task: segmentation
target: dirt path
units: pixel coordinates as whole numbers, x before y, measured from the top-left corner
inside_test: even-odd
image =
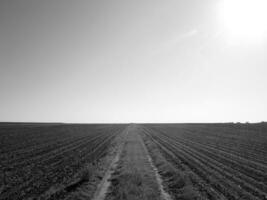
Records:
[[[102,199],[111,200],[119,199],[140,200],[171,200],[170,196],[165,192],[162,185],[162,181],[159,174],[150,157],[141,137],[138,133],[143,130],[137,125],[131,124],[128,128],[128,133],[125,139],[125,144],[119,161],[116,166],[116,168],[111,176],[111,184],[105,199],[104,195],[101,199],[93,199],[96,200],[104,200]]]
[[[106,194],[109,188],[111,183],[110,180],[112,173],[114,173],[115,169],[117,168],[118,162],[120,158],[124,146],[125,140],[126,136],[127,138],[128,130],[128,126],[125,130],[125,132],[123,135],[122,142],[118,148],[116,155],[112,161],[109,167],[109,168],[105,174],[102,180],[98,186],[93,198],[93,200],[104,200],[106,196]]]
[[[172,200],[171,196],[165,191],[162,182],[163,184],[163,180],[162,180],[157,168],[156,167],[153,162],[151,156],[150,156],[148,151],[142,139],[141,138],[141,142],[144,149],[149,162],[155,174],[156,179],[160,190],[161,198],[164,200]]]

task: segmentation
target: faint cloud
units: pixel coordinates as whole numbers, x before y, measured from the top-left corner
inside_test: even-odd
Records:
[[[184,41],[192,38],[199,34],[199,31],[196,29],[192,29],[192,30],[182,33],[162,43],[159,47],[160,48],[155,49],[155,52],[154,50],[153,54],[157,54],[161,52],[169,49]]]
[[[195,30],[192,30],[182,35],[180,36],[184,38],[185,38],[194,36],[198,34],[198,30],[197,29],[193,29]]]
[[[196,29],[192,29],[194,30],[191,30],[187,32],[183,33],[172,39],[166,42],[168,43],[165,44],[170,45],[174,45],[184,40],[192,37],[197,35],[198,34],[198,30]]]

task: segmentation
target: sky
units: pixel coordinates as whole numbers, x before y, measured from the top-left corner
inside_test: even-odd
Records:
[[[261,0],[200,0],[134,0],[0,0],[0,121],[17,121],[95,123],[144,122],[254,122],[267,120],[267,37],[266,20],[264,12],[266,4]]]

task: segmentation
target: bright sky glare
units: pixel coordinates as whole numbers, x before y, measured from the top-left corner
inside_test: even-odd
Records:
[[[78,122],[194,122],[267,121],[267,77],[266,0],[138,0],[134,1],[124,0],[0,0],[0,121],[45,121]]]
[[[250,43],[261,42],[266,39],[267,31],[267,0],[223,0],[219,5],[219,12],[222,24],[226,30],[225,29],[225,33],[229,40],[233,43],[237,43],[252,42]]]

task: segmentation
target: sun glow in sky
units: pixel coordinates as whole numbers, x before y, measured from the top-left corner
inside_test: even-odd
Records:
[[[267,17],[266,0],[38,0],[0,0],[0,121],[47,121],[99,123],[111,122],[192,122],[267,121],[267,53],[266,25]]]
[[[225,29],[225,33],[229,40],[233,43],[238,43],[247,42],[251,43],[256,42],[261,42],[267,38],[267,0],[222,0],[219,7],[220,11],[219,12],[221,22]]]

